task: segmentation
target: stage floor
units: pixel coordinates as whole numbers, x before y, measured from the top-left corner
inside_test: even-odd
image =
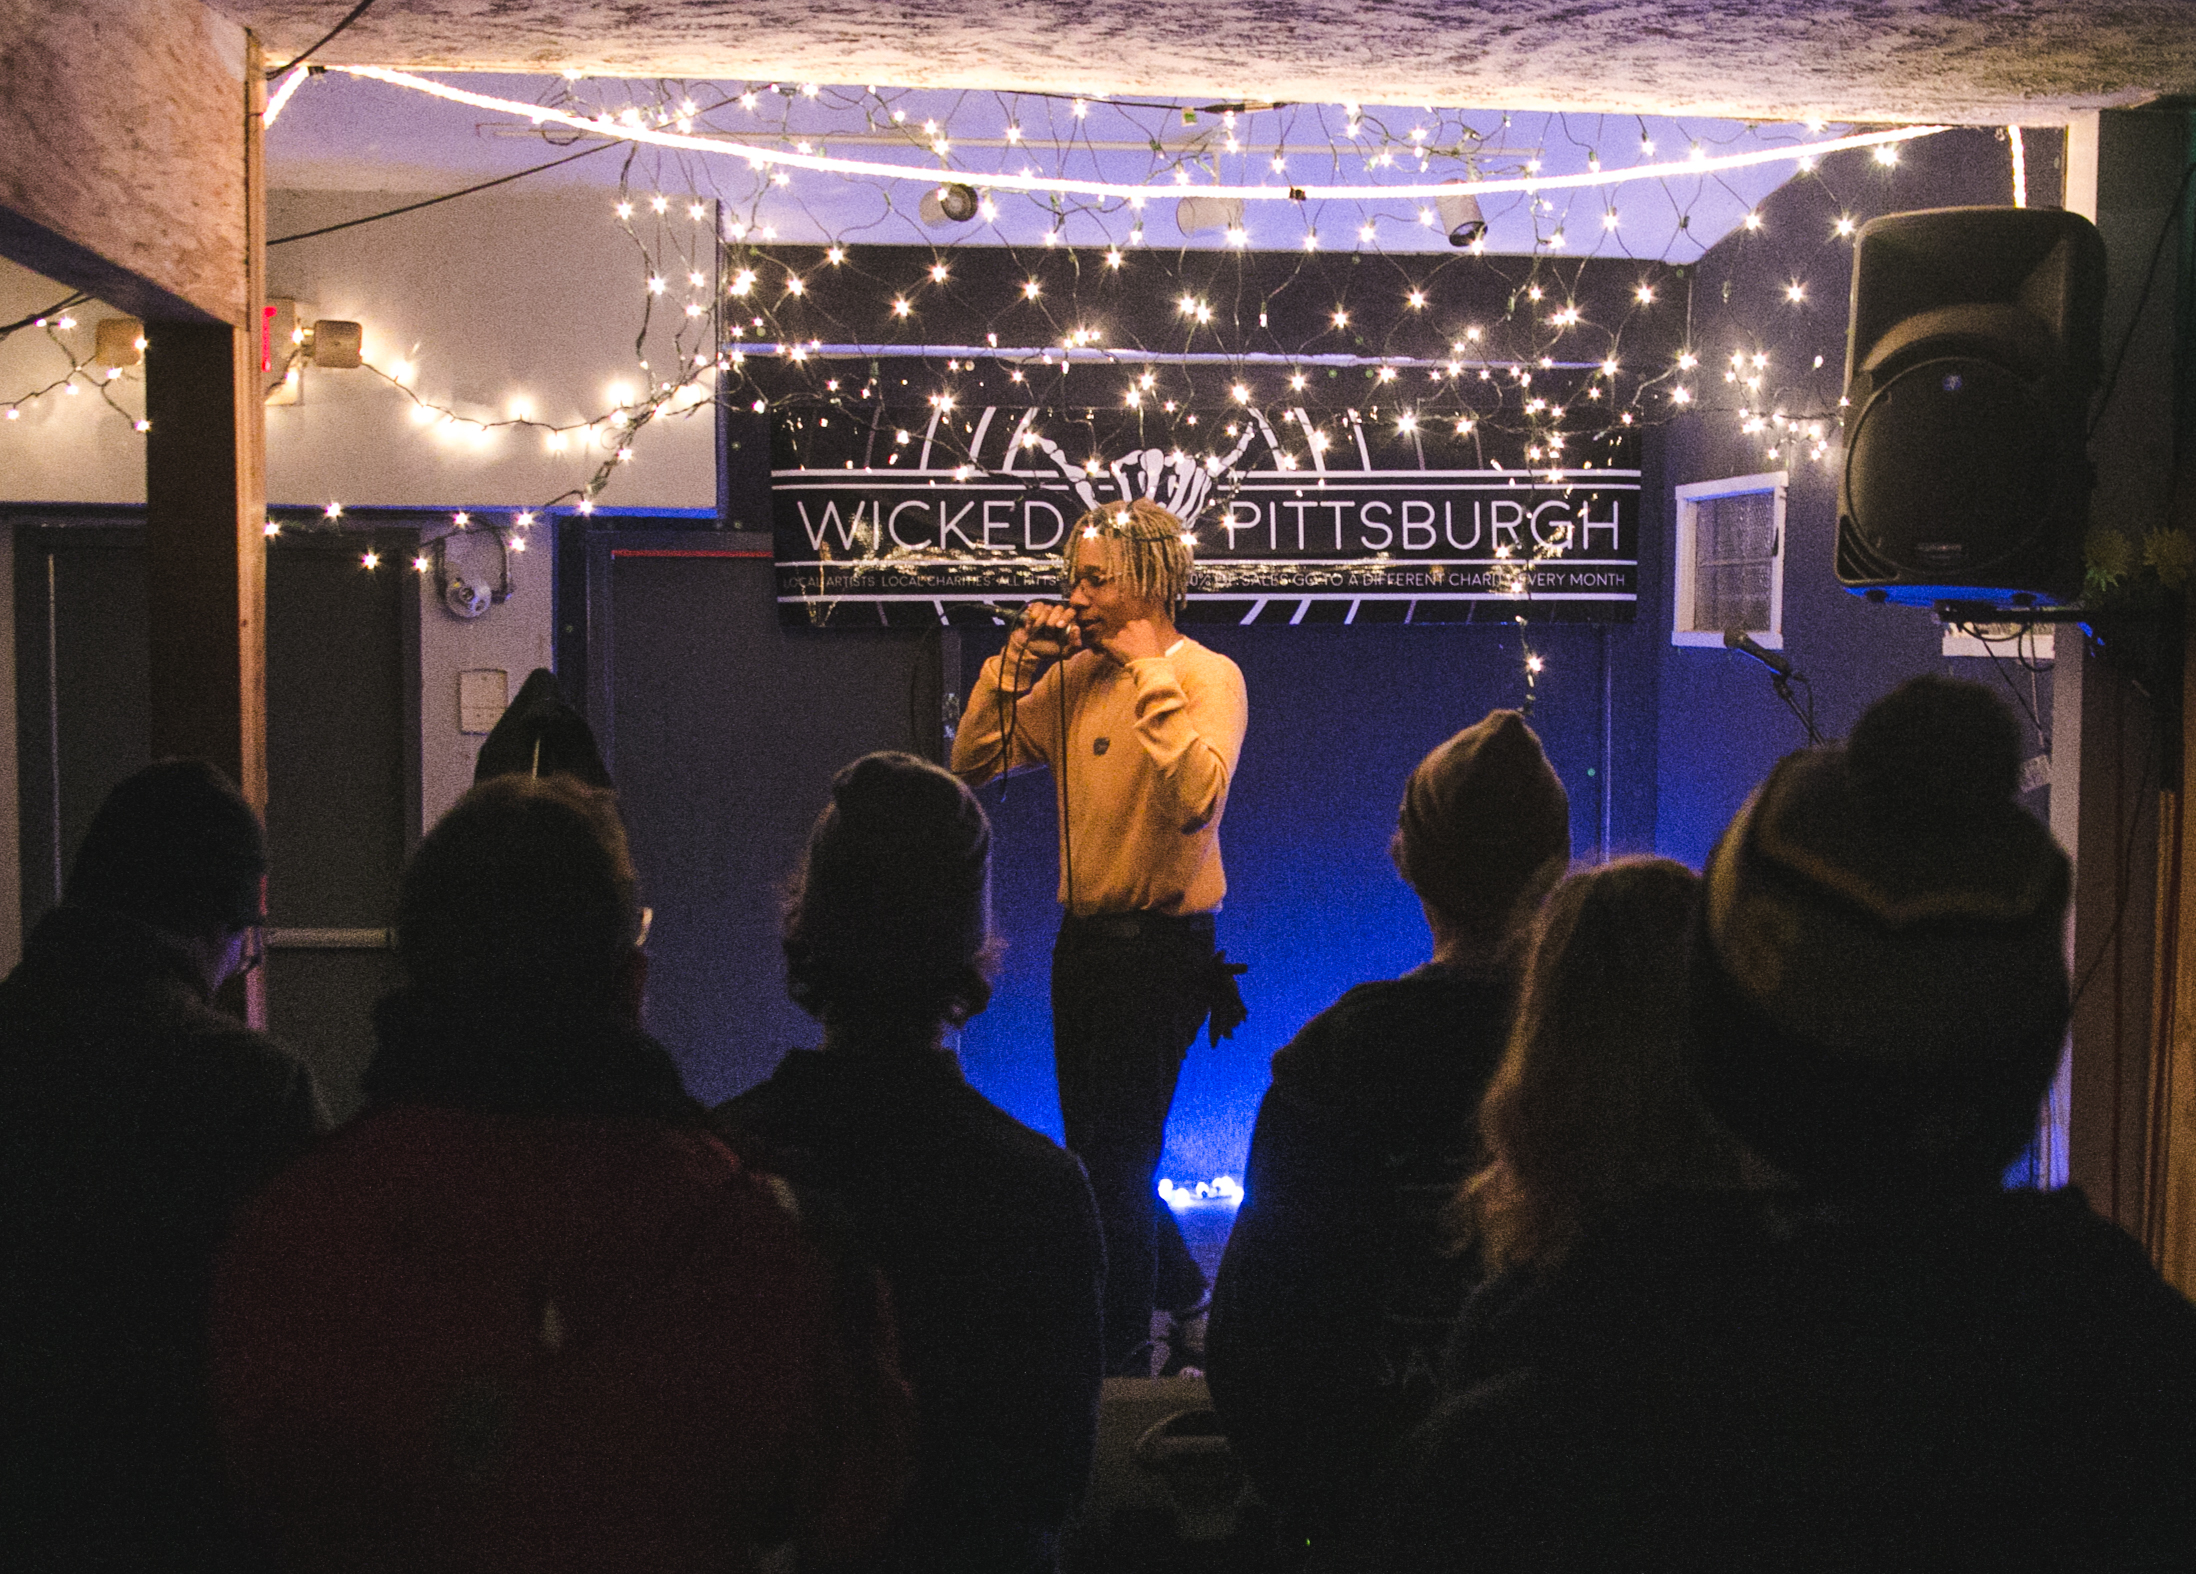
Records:
[[[1237,1212],[1234,1207],[1215,1205],[1196,1205],[1176,1210],[1175,1217],[1186,1246],[1210,1285],[1216,1274]]]

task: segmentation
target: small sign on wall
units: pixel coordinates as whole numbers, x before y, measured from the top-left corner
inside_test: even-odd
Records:
[[[508,672],[504,669],[470,669],[458,673],[460,732],[467,734],[486,734],[492,730],[508,706]]]

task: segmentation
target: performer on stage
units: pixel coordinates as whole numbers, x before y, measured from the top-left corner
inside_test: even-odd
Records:
[[[1232,969],[1214,947],[1214,918],[1226,889],[1217,833],[1244,736],[1248,703],[1235,663],[1178,633],[1173,622],[1186,594],[1195,536],[1173,514],[1146,500],[1101,506],[1075,522],[1064,548],[1067,603],[1032,605],[1000,654],[985,662],[969,696],[952,754],[954,771],[972,785],[1037,764],[1052,767],[1058,812],[1063,920],[1053,959],[1054,1054],[1067,1146],[1083,1160],[1095,1195],[1108,1259],[1104,1333],[1109,1373],[1148,1376],[1153,1297],[1179,1313],[1203,1300],[1204,1282],[1153,1187],[1181,1059],[1210,1012],[1214,1040],[1231,1032],[1244,1016]]]

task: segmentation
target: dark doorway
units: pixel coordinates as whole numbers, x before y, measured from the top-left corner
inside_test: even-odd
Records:
[[[283,534],[269,552],[267,610],[270,885],[270,1029],[311,1063],[333,1114],[344,1119],[359,1106],[358,1083],[373,1049],[371,1005],[395,981],[388,939],[403,862],[419,838],[418,586],[408,566],[419,549],[417,529],[381,527],[368,532]],[[368,572],[360,559],[370,548],[381,566]]]
[[[399,872],[417,826],[417,591],[407,566],[417,549],[418,532],[404,523],[362,521],[357,529],[285,532],[268,543],[267,623],[270,881],[269,996],[271,1030],[311,1064],[332,1112],[342,1119],[357,1108],[359,1076],[372,1049],[371,1003],[390,982],[387,937]],[[48,510],[16,512],[16,658],[23,918],[26,932],[58,899],[67,864],[99,804],[115,783],[148,762],[148,659],[145,633],[146,571],[140,510]]]

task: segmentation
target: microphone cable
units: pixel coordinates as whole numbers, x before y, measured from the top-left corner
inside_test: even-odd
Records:
[[[1015,735],[1018,727],[1019,699],[1018,686],[1023,663],[1028,655],[1026,642],[1021,659],[1017,660],[1011,684],[1008,677],[1006,648],[1000,653],[999,716],[1000,740],[997,753],[987,775],[996,775],[1001,784],[1000,801],[1004,804]],[[1011,648],[1012,631],[1008,643]]]
[[[980,773],[979,785],[995,777],[1000,781],[1000,803],[1005,802],[1007,774],[1011,763],[1014,739],[1018,729],[1018,693],[1009,681],[1007,651],[1011,646],[1012,633],[1026,615],[1026,607],[1011,620],[1008,646],[999,653],[998,711],[1000,739],[994,758]],[[1017,687],[1028,656],[1026,641],[1022,656],[1015,664],[1011,683]],[[1004,614],[1004,609],[989,603],[979,603],[996,615]]]
[[[1071,800],[1068,779],[1069,705],[1066,668],[1074,653],[1064,651],[1056,663],[1056,749],[1051,765],[1055,776],[1060,828],[1061,855],[1066,912],[1073,917],[1075,880],[1072,859]],[[1019,679],[1031,658],[1026,640],[1021,657],[1015,662],[1010,681],[1007,649],[1000,652],[999,717],[1000,741],[992,761],[983,774],[988,778],[995,775],[1000,784],[999,802],[1004,805],[1015,737],[1019,727]],[[1017,619],[1017,627],[1027,615],[1027,606]]]
[[[1068,709],[1066,663],[1068,658],[1063,656],[1058,674],[1058,719],[1055,773],[1057,778],[1061,834],[1061,854],[1067,913],[1071,918],[1075,915],[1071,817],[1068,776]]]

